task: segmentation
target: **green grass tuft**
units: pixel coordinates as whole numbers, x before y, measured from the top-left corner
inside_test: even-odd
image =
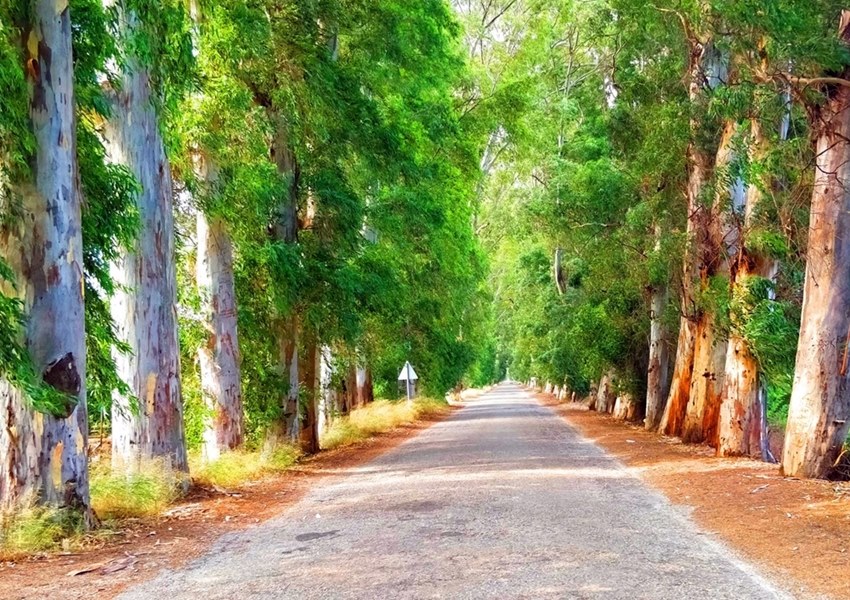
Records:
[[[20,511],[12,515],[0,518],[0,557],[8,558],[55,549],[63,540],[70,540],[82,534],[84,528],[81,515],[71,509],[61,509],[42,507],[32,507]]]
[[[353,444],[364,440],[376,434],[386,432],[405,424],[413,422],[420,418],[445,412],[448,406],[444,399],[420,398],[411,403],[404,401],[395,401],[379,400],[364,407],[353,411],[348,416],[340,418],[333,422],[329,430],[322,435],[321,446],[325,449],[333,449]]]
[[[136,472],[126,473],[112,472],[106,468],[93,470],[91,474],[91,492],[93,508],[100,519],[107,520],[156,516],[179,497],[179,476],[161,462],[152,461]]]
[[[203,485],[227,488],[236,487],[245,483],[258,480],[270,474],[284,472],[295,464],[301,456],[300,452],[295,446],[285,445],[277,448],[270,454],[265,454],[259,451],[235,451],[222,454],[220,458],[212,462],[204,462],[202,458],[198,456],[192,459],[191,470],[195,482]]]

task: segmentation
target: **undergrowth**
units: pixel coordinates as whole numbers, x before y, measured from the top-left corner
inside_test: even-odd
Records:
[[[270,453],[266,453],[259,451],[235,451],[222,454],[220,458],[212,462],[204,462],[200,456],[193,457],[190,463],[190,470],[194,481],[200,485],[223,487],[235,487],[248,482],[257,480],[268,475],[284,472],[295,464],[301,456],[300,450],[293,446],[283,444]]]
[[[179,497],[179,475],[159,461],[151,461],[133,473],[112,472],[108,466],[93,468],[91,472],[91,498],[93,509],[99,518],[107,521],[116,519],[150,517],[158,514]]]
[[[70,509],[62,509],[39,507],[30,507],[11,515],[0,516],[0,559],[4,559],[51,550],[62,544],[67,546],[82,535],[84,529],[81,514]]]
[[[160,461],[151,461],[133,473],[113,472],[108,464],[92,465],[90,479],[92,507],[99,520],[106,523],[136,518],[156,517],[180,497],[180,476]],[[0,515],[0,559],[8,559],[28,554],[74,547],[86,536],[80,514],[70,509],[30,507],[11,515]],[[322,437],[321,444],[324,449],[338,448],[356,443],[427,416],[443,413],[448,406],[445,400],[422,398],[413,402],[380,400],[337,419]],[[233,487],[290,469],[301,458],[301,452],[295,446],[285,445],[268,454],[258,451],[238,451],[226,453],[214,462],[203,462],[199,456],[192,457],[190,464],[193,480],[198,484],[219,487]]]
[[[332,449],[349,445],[362,441],[373,435],[389,431],[401,425],[413,422],[422,417],[442,413],[448,408],[445,400],[429,398],[420,398],[410,403],[403,401],[378,400],[362,408],[356,409],[347,416],[336,419],[329,429],[321,436],[321,448],[326,449]]]

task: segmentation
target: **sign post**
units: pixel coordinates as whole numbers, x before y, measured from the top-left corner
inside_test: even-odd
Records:
[[[408,402],[412,401],[415,389],[414,387],[418,377],[415,371],[407,360],[399,375],[398,380],[405,382],[406,390],[406,396]]]

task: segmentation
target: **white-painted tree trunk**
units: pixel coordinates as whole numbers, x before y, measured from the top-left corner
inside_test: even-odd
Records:
[[[117,290],[112,302],[111,310],[120,338],[130,346],[130,353],[114,352],[117,370],[139,402],[136,408],[130,398],[119,396],[115,398],[112,416],[113,466],[122,469],[135,469],[143,462],[154,458],[165,461],[175,472],[188,472],[188,466],[184,431],[176,307],[176,286],[172,182],[170,169],[158,123],[149,71],[132,53],[127,57],[119,88],[110,92],[112,114],[103,130],[109,157],[115,163],[126,165],[141,185],[137,200],[141,227],[134,248],[124,253],[112,270]],[[121,27],[128,36],[138,27],[137,18],[121,3],[119,13]]]
[[[601,379],[597,388],[596,396],[595,411],[602,413],[612,413],[616,397],[614,390],[614,379],[615,375],[613,371],[608,371]]]
[[[81,196],[78,179],[71,22],[68,5],[49,0],[37,0],[31,3],[30,21],[24,33],[24,54],[29,64],[28,81],[31,122],[36,145],[33,166],[34,184],[21,184],[22,208],[21,220],[5,225],[0,233],[0,254],[17,275],[17,291],[27,311],[26,345],[35,367],[46,383],[69,396],[61,415],[40,414],[29,408],[20,391],[4,380],[0,380],[0,511],[29,501],[81,509],[87,524],[91,524],[87,455],[86,362],[81,223]]]

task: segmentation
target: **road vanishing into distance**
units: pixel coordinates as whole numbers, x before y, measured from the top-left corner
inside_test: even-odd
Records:
[[[321,481],[303,499],[276,518],[219,539],[205,556],[124,593],[123,598],[223,599],[250,598],[335,599],[550,599],[678,599],[699,600],[790,598],[721,545],[697,529],[682,512],[627,471],[619,462],[577,433],[551,409],[540,405],[522,388],[504,383],[371,463]]]

